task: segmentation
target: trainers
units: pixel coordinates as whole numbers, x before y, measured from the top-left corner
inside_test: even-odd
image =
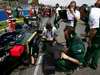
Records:
[[[89,64],[89,67],[94,70],[98,69],[97,68],[97,65]]]

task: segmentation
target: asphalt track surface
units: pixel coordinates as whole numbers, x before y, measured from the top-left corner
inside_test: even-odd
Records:
[[[41,62],[43,54],[40,54],[38,58],[37,62],[35,66],[34,65],[30,65],[27,67],[23,66],[19,66],[17,69],[13,70],[13,72],[9,75],[43,75]],[[100,75],[100,63],[97,69],[98,70],[93,70],[88,67],[86,68],[81,69],[83,70],[77,70],[71,75]],[[65,28],[65,23],[61,22],[60,24],[60,28],[58,30],[58,38],[57,38],[59,43],[64,43],[65,42],[63,32],[64,26]],[[76,31],[77,35],[81,37],[82,38],[80,35],[80,34],[84,33],[84,29],[85,29],[84,23],[78,23],[78,25],[76,27]],[[53,23],[54,17],[50,18],[52,19],[46,18],[42,18],[42,25],[40,26],[44,27],[47,21],[51,21],[49,22]],[[55,75],[67,75],[62,72],[56,72]]]

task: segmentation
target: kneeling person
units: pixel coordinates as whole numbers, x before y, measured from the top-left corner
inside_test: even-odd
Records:
[[[82,65],[84,61],[84,57],[85,47],[81,39],[75,35],[75,33],[73,29],[69,27],[68,30],[69,31],[66,30],[68,33],[67,35],[70,37],[67,37],[67,40],[69,40],[68,45],[68,49],[65,53],[65,51],[61,51],[60,56],[61,54],[60,59],[58,57],[57,61],[58,60],[56,64],[58,68],[60,68],[64,70],[64,71],[68,71],[76,69],[78,66]]]

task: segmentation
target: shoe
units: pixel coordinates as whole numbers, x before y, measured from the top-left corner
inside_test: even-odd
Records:
[[[97,68],[97,65],[89,64],[89,67],[94,70],[98,69]]]

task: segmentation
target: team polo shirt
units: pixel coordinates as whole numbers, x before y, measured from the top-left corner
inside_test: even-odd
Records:
[[[95,8],[91,8],[91,11],[89,17],[89,21],[90,29],[93,28],[99,28],[99,24],[100,16],[100,8],[99,8],[93,7]]]

